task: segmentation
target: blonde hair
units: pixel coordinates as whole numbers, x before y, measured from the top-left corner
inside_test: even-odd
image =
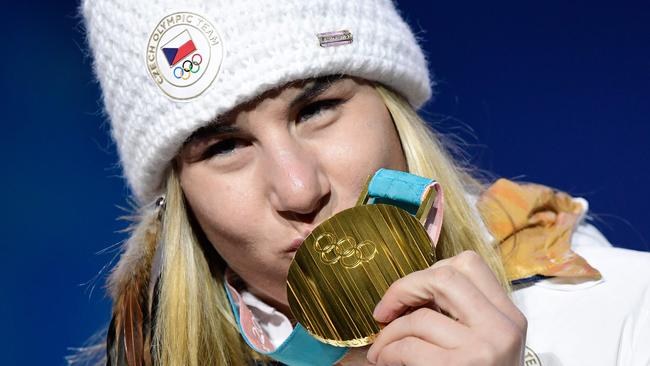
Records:
[[[241,339],[223,286],[224,264],[205,242],[196,235],[197,229],[191,223],[178,178],[174,168],[169,175],[166,186],[166,203],[162,241],[162,257],[159,296],[153,340],[154,359],[158,365],[244,365],[255,355]]]
[[[265,363],[268,359],[251,350],[240,336],[223,285],[223,276],[226,265],[197,227],[185,203],[176,170],[171,168],[166,183],[166,205],[161,239],[162,251],[161,273],[151,350],[156,364],[164,366],[186,365],[190,366],[207,365],[248,365],[254,360]],[[488,242],[478,216],[467,200],[468,192],[479,193],[483,188],[481,183],[471,176],[470,172],[452,157],[442,144],[436,134],[400,95],[376,83],[375,88],[384,101],[391,115],[400,138],[410,173],[439,180],[445,192],[445,216],[436,253],[438,258],[448,258],[466,250],[474,250],[485,260],[505,289],[509,290],[505,272],[495,248]]]
[[[486,230],[482,225],[478,212],[468,203],[468,194],[478,194],[484,190],[484,185],[471,175],[470,171],[459,162],[454,160],[430,126],[426,124],[402,97],[381,85],[377,85],[376,89],[383,99],[391,115],[399,135],[410,173],[438,180],[443,188],[445,196],[445,207],[442,231],[436,251],[437,258],[448,258],[467,250],[475,251],[485,260],[505,290],[510,291],[509,282],[499,255],[492,243],[487,241]]]

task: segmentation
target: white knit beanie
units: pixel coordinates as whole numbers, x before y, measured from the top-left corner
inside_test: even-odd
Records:
[[[126,178],[137,200],[142,204],[150,202],[162,192],[162,176],[186,139],[195,131],[220,115],[268,90],[296,80],[334,74],[345,74],[383,83],[405,96],[414,108],[418,108],[431,97],[431,85],[425,58],[413,34],[389,0],[83,0],[82,11],[94,60],[94,69],[103,93],[103,99]]]

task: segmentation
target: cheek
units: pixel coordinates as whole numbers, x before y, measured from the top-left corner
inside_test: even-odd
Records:
[[[253,177],[246,171],[236,174],[218,174],[193,167],[181,175],[181,183],[188,202],[201,228],[212,245],[233,270],[249,283],[261,284],[266,288],[273,288],[274,298],[279,298],[284,285],[286,268],[289,264],[279,262],[274,252],[277,248],[271,245],[278,236],[278,225],[269,219],[260,186],[255,183],[261,181]]]
[[[406,170],[406,163],[398,136],[390,116],[383,105],[367,108],[357,113],[350,114],[340,121],[326,146],[329,160],[334,161],[340,169],[355,172],[362,172],[367,176],[382,167],[400,170]]]
[[[202,167],[192,167],[183,171],[181,175],[181,183],[187,200],[199,224],[212,243],[219,243],[219,246],[215,246],[219,252],[228,251],[228,247],[244,241],[246,233],[243,229],[250,220],[251,212],[255,212],[254,201],[251,196],[252,188],[242,184],[232,184],[238,180],[231,177],[223,177],[211,174],[209,170]]]
[[[359,137],[366,142],[359,147],[361,155],[367,158],[368,162],[372,164],[377,168],[382,167],[398,170],[406,170],[406,165],[404,155],[399,138],[395,129],[392,121],[389,116],[378,116],[379,118],[367,122],[365,130],[361,132],[363,137]]]
[[[320,147],[323,160],[332,182],[339,187],[339,193],[344,201],[354,204],[368,177],[380,168],[387,168],[397,170],[407,170],[406,163],[399,139],[389,114],[376,113],[359,113],[347,116],[337,125],[335,130],[328,137],[328,142],[322,141]]]

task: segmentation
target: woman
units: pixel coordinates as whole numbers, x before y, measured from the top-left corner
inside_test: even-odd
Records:
[[[141,212],[123,255],[108,284],[115,303],[107,342],[108,364],[233,365],[273,362],[273,352],[265,355],[242,338],[224,281],[227,275],[274,348],[291,338],[295,322],[288,304],[285,286],[288,268],[300,242],[323,220],[355,204],[367,177],[382,167],[437,179],[445,191],[444,221],[435,253],[441,259],[430,268],[410,274],[392,284],[374,311],[375,320],[386,325],[370,348],[354,348],[334,362],[343,365],[379,364],[384,365],[481,364],[490,365],[575,364],[577,360],[589,360],[590,346],[565,348],[570,337],[559,327],[557,334],[545,333],[556,324],[541,309],[567,306],[576,299],[595,302],[612,292],[590,292],[565,300],[534,286],[514,291],[515,304],[509,295],[511,277],[486,231],[473,201],[485,191],[464,166],[454,161],[415,111],[431,96],[431,85],[424,56],[412,33],[389,0],[240,1],[140,2],[88,0],[82,6],[97,74],[125,173]],[[645,364],[640,342],[648,338],[647,296],[636,296],[624,307],[615,302],[599,309],[623,315],[603,324],[628,332],[607,338],[595,338],[607,355],[594,358],[602,363]],[[549,254],[549,261],[570,256],[574,271],[531,272],[519,279],[533,281],[558,276],[570,281],[583,279],[577,286],[603,288],[593,267],[569,250]],[[613,255],[636,269],[648,267],[648,258],[610,250],[593,254],[590,261]],[[550,203],[563,203],[577,221],[584,213],[580,202],[547,195]],[[574,236],[574,241],[596,242],[585,225]],[[587,310],[566,310],[577,323],[590,319]],[[508,237],[495,230],[483,212],[492,236],[506,245]],[[648,280],[627,292],[639,293],[648,288]],[[525,195],[529,192],[515,186],[509,190]],[[544,282],[540,286],[575,286]],[[626,274],[615,278],[629,284]],[[610,271],[596,266],[606,278]]]

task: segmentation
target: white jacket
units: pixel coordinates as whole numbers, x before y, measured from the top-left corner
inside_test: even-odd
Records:
[[[581,224],[572,237],[572,248],[602,273],[602,279],[575,284],[555,279],[545,280],[513,292],[513,300],[528,319],[527,344],[529,348],[525,366],[577,366],[581,365],[598,366],[650,366],[650,253],[615,248],[591,225]]]

